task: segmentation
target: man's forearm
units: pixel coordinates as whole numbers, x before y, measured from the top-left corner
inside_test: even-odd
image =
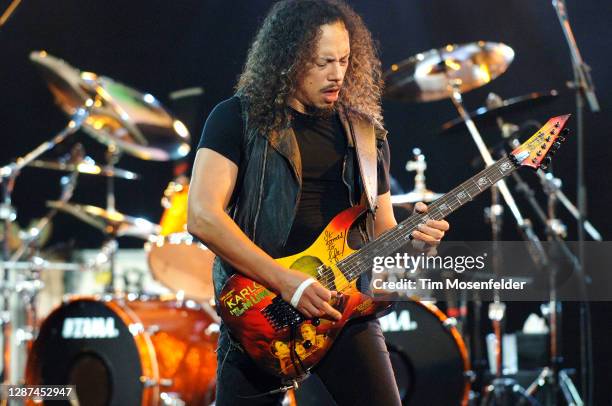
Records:
[[[282,276],[286,270],[266,253],[251,241],[224,211],[215,212],[208,210],[204,213],[191,215],[188,221],[188,231],[204,242],[214,253],[222,258],[243,274],[269,288],[279,292]]]

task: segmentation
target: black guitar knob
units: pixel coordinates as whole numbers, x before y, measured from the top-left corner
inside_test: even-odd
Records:
[[[320,324],[320,320],[319,318],[316,318],[312,319],[312,325],[317,326],[321,325]]]
[[[312,346],[312,342],[309,340],[304,340],[302,344],[305,349],[310,349]]]

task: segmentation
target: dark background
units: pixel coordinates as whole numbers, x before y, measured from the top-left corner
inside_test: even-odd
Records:
[[[43,49],[81,69],[102,74],[152,94],[178,113],[192,131],[192,145],[196,147],[204,120],[214,104],[230,96],[252,37],[273,1],[203,1],[197,0],[163,1],[88,1],[64,0],[60,2],[24,2],[0,34],[0,165],[30,150],[62,128],[67,123],[27,55],[33,50]],[[488,85],[464,95],[469,111],[483,104],[489,91],[508,98],[536,91],[557,89],[561,95],[553,102],[504,117],[519,124],[530,118],[544,123],[550,116],[575,112],[574,96],[565,83],[573,77],[569,51],[550,1],[517,0],[503,1],[478,0],[459,2],[438,0],[388,1],[358,0],[350,2],[364,19],[378,43],[384,68],[419,52],[448,44],[480,40],[504,42],[514,48],[516,58],[506,73]],[[610,1],[569,1],[566,6],[582,55],[590,65],[602,109],[599,114],[585,113],[586,178],[588,189],[588,216],[607,240],[612,230],[612,218],[607,214],[611,200],[608,153],[612,145],[609,126],[611,80],[609,51],[612,47],[609,25],[612,8]],[[441,124],[457,115],[449,101],[413,104],[384,101],[384,109],[392,153],[392,173],[406,190],[412,188],[412,176],[403,169],[413,147],[419,146],[428,158],[427,183],[432,190],[445,192],[477,171],[469,163],[478,153],[466,130],[444,136],[436,135]],[[159,202],[165,186],[172,178],[172,163],[145,162],[126,156],[117,165],[144,175],[141,182],[117,181],[117,208],[122,212],[158,221],[162,212]],[[27,168],[18,181],[14,197],[21,225],[45,213],[45,201],[58,198],[60,174]],[[610,350],[605,348],[612,324],[607,303],[593,304],[597,377],[596,404],[607,404],[610,392],[604,366],[611,362]],[[451,216],[451,239],[488,239],[490,235],[482,213],[490,198],[485,196]],[[102,241],[102,234],[66,216],[58,216],[54,223],[54,242],[73,240],[77,247],[98,247]],[[576,144],[574,132],[555,159],[554,170],[563,180],[565,193],[575,202]],[[564,328],[567,365],[578,367],[577,314],[575,304],[568,304]],[[83,176],[74,197],[75,202],[105,206],[103,179]],[[189,108],[198,113],[189,116],[184,106],[171,104],[167,95],[173,90],[200,85],[206,92]],[[81,133],[70,142],[79,139],[94,158],[102,161],[104,149]],[[497,129],[491,125],[479,128],[489,145],[500,141]],[[504,231],[505,239],[519,238],[507,209]],[[570,240],[576,239],[575,228],[565,209],[559,208],[560,217],[568,223]],[[520,310],[521,317],[509,318],[510,328],[519,328],[525,309]],[[125,239],[121,242],[124,247],[141,247],[141,241]],[[517,199],[526,216],[533,216],[523,199]],[[66,151],[65,147],[48,154],[50,158]],[[522,174],[537,186],[529,172]],[[0,0],[2,9],[10,2]],[[539,233],[542,225],[535,221]],[[575,120],[568,126],[575,129]]]

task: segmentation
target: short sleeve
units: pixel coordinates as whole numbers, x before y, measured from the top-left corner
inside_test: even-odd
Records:
[[[242,112],[240,99],[235,96],[218,104],[211,112],[206,120],[198,148],[208,148],[217,152],[233,162],[239,167],[242,159],[242,151],[244,126],[242,118]]]
[[[378,189],[377,194],[380,195],[387,193],[390,189],[390,151],[388,142],[386,138],[383,140],[377,140],[377,178]]]

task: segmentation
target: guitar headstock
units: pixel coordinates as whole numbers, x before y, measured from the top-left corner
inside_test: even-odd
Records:
[[[550,118],[548,122],[526,141],[514,150],[510,154],[519,166],[528,166],[537,169],[541,167],[545,170],[551,160],[551,156],[556,153],[569,131],[565,126],[570,116],[570,114]]]

